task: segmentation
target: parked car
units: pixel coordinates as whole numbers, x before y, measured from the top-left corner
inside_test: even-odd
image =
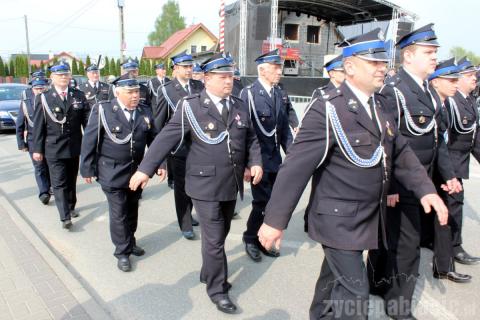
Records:
[[[11,130],[15,130],[16,126],[16,121],[21,101],[22,93],[28,86],[23,84],[13,83],[6,84],[0,84],[0,131]]]

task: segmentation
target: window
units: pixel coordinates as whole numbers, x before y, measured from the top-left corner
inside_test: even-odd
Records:
[[[320,27],[318,26],[307,26],[307,42],[310,43],[319,43],[320,29]]]
[[[299,25],[297,24],[285,24],[285,40],[294,41],[298,41],[299,39]]]
[[[207,51],[207,46],[201,46],[201,52],[203,52]]]
[[[197,46],[196,45],[192,45],[191,48],[191,54],[195,54],[197,51]]]

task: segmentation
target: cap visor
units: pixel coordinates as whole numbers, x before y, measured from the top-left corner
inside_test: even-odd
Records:
[[[371,53],[359,55],[355,55],[355,57],[370,61],[376,61],[387,62],[390,60],[385,52],[378,52],[376,53]]]

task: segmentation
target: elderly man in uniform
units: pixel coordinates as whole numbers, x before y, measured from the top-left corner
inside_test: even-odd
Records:
[[[109,99],[109,85],[99,80],[100,76],[99,69],[96,64],[92,64],[89,66],[87,66],[86,71],[88,81],[80,85],[79,89],[84,92],[88,102],[91,109],[95,103],[102,101],[105,101]]]
[[[264,174],[259,184],[252,184],[251,189],[253,198],[252,203],[252,209],[249,216],[243,238],[246,253],[253,261],[258,262],[262,259],[261,250],[266,256],[279,257],[279,251],[266,251],[259,244],[257,234],[259,229],[263,222],[263,214],[271,193],[282,159],[280,151],[282,147],[285,153],[293,140],[289,125],[286,101],[282,97],[281,89],[276,86],[280,79],[282,71],[282,61],[277,49],[262,55],[256,59],[258,74],[258,78],[252,85],[248,86],[241,92],[240,97],[249,107],[253,124],[258,138],[262,155],[262,159]]]
[[[48,90],[40,94],[35,101],[33,141],[33,160],[41,161],[45,158],[47,162],[56,205],[58,209],[63,228],[70,229],[72,225],[71,218],[79,216],[74,207],[77,201],[76,192],[76,185],[82,136],[82,128],[86,126],[90,110],[89,105],[82,91],[68,87],[71,76],[70,66],[65,61],[61,61],[50,68],[52,84]]]
[[[160,87],[170,81],[170,80],[166,75],[166,71],[164,63],[159,63],[154,66],[155,70],[156,76],[152,78],[148,81],[147,86],[148,87],[150,92],[149,92],[151,99],[151,103],[152,107],[156,106],[158,94]]]
[[[127,77],[133,79],[137,79],[139,75],[139,65],[137,61],[129,58],[121,66],[121,75],[122,79]],[[146,107],[151,108],[151,98],[149,88],[143,84],[139,83],[140,89],[139,87],[140,95],[140,103]],[[113,100],[115,97],[115,85],[112,85],[110,89],[109,96],[109,100]]]
[[[325,64],[324,66],[330,78],[329,82],[325,85],[314,90],[312,96],[312,100],[316,98],[320,98],[328,92],[337,88],[342,84],[345,79],[345,75],[343,65],[343,56],[339,55]]]
[[[447,279],[454,282],[463,283],[470,282],[472,276],[455,272],[455,265],[453,251],[451,225],[453,220],[452,213],[454,212],[448,205],[448,199],[450,196],[455,197],[458,195],[449,195],[441,178],[438,170],[434,172],[433,180],[437,188],[438,193],[441,195],[449,210],[449,224],[445,226],[438,225],[437,220],[433,220],[434,234],[434,242],[433,249],[434,253],[433,260],[433,274],[434,278]],[[444,137],[445,142],[448,143],[450,127],[450,123],[445,103],[450,97],[454,96],[457,91],[458,80],[461,75],[458,72],[458,67],[455,63],[455,58],[451,58],[438,64],[433,74],[429,76],[430,87],[433,87],[432,93],[441,109],[442,115],[442,120],[440,132]]]
[[[387,106],[395,118],[395,125],[408,142],[411,148],[431,178],[436,169],[450,192],[459,192],[461,188],[450,161],[446,144],[439,130],[441,119],[441,108],[432,96],[427,79],[435,70],[437,63],[436,55],[439,45],[431,23],[411,32],[400,39],[397,44],[401,51],[402,66],[395,77],[379,91],[387,98]],[[387,222],[388,250],[369,251],[369,272],[372,293],[382,296],[385,300],[386,314],[395,319],[416,319],[412,314],[412,299],[419,270],[421,237],[432,224],[427,220],[417,194],[413,193],[394,177],[392,181],[387,199]]]
[[[141,256],[146,252],[136,244],[135,234],[138,222],[138,213],[139,201],[142,190],[133,191],[129,189],[129,181],[144,156],[146,147],[152,142],[157,132],[153,126],[153,118],[150,110],[139,103],[140,96],[138,80],[134,79],[122,79],[115,83],[116,98],[111,101],[100,102],[95,105],[86,129],[82,145],[82,153],[81,174],[87,183],[92,183],[93,178],[96,178],[107,198],[109,207],[110,233],[112,241],[115,246],[114,256],[118,259],[117,265],[120,270],[126,272],[131,271],[130,255]],[[163,179],[166,172],[162,169],[159,174]]]
[[[169,122],[177,108],[179,101],[184,97],[201,92],[204,87],[203,83],[197,80],[192,79],[192,71],[193,61],[192,56],[183,52],[171,58],[176,74],[175,79],[167,83],[161,87],[158,93],[157,104],[153,111],[155,122],[155,126],[160,130]],[[186,160],[188,151],[187,146],[179,146],[174,153],[167,158],[172,170],[174,185],[173,184],[176,211],[178,223],[183,236],[187,239],[191,240],[195,238],[195,234],[192,227],[198,225],[198,222],[192,218],[192,201],[185,191]]]
[[[451,160],[457,176],[463,186],[463,180],[469,179],[469,173],[470,153],[476,160],[480,162],[480,142],[478,122],[479,123],[477,108],[475,101],[471,94],[475,90],[477,78],[476,77],[477,68],[465,57],[458,61],[459,72],[461,76],[458,81],[458,89],[454,96],[446,100],[446,107],[449,112],[450,129],[449,133],[448,148]],[[472,256],[466,252],[462,246],[462,238],[461,233],[463,221],[463,213],[464,193],[463,190],[457,194],[449,194],[447,198],[447,204],[451,216],[450,225],[452,233],[453,249],[454,258],[456,262],[469,265],[478,263],[480,258]]]
[[[189,147],[187,158],[186,192],[192,198],[193,204],[200,220],[202,244],[202,258],[203,262],[200,274],[200,281],[206,283],[208,295],[220,311],[227,313],[235,313],[237,308],[231,301],[228,294],[229,289],[227,261],[224,245],[229,232],[238,192],[243,196],[243,178],[247,168],[253,180],[253,184],[257,184],[262,177],[261,158],[259,146],[247,106],[238,98],[231,95],[233,83],[233,69],[232,60],[224,55],[218,53],[202,64],[205,75],[205,89],[199,94],[194,94],[180,100],[177,106],[177,112],[155,139],[130,183],[132,190],[145,186],[150,178],[167,156],[173,147],[185,140]]]
[[[34,77],[30,82],[30,88],[24,90],[22,94],[22,98],[16,123],[16,132],[18,149],[25,152],[29,152],[29,154],[33,164],[35,178],[39,192],[39,200],[45,205],[47,205],[50,199],[50,179],[48,171],[48,167],[45,159],[40,161],[36,161],[32,158],[33,154],[33,132],[34,124],[33,119],[35,107],[35,99],[48,88],[48,81],[45,77],[45,73],[42,71],[33,73]]]
[[[330,318],[347,319],[367,319],[368,313],[369,285],[362,255],[364,250],[377,248],[380,242],[385,242],[385,200],[388,184],[393,174],[407,188],[416,194],[427,212],[434,208],[442,224],[446,223],[447,210],[426,172],[404,139],[399,133],[391,117],[385,110],[384,100],[375,92],[382,86],[388,58],[385,52],[381,31],[377,28],[368,33],[346,40],[342,43],[346,81],[325,99],[318,99],[310,106],[279,173],[265,213],[264,223],[259,232],[259,241],[268,249],[274,246],[279,247],[282,235],[307,184],[312,176],[315,192],[311,196],[312,207],[308,216],[310,237],[322,244],[325,255],[310,311],[310,319]]]

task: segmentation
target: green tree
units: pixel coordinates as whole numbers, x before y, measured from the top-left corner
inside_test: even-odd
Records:
[[[111,74],[110,71],[110,63],[108,57],[105,57],[105,64],[103,68],[101,70],[101,75],[103,76],[107,76]]]
[[[9,74],[7,75],[11,76],[15,76],[15,69],[14,60],[12,59],[10,59],[9,64]]]
[[[450,55],[454,57],[458,60],[466,56],[467,56],[474,65],[476,65],[480,64],[480,56],[476,55],[474,52],[467,50],[464,48],[459,46],[455,46],[450,49]]]
[[[116,66],[114,58],[112,57],[110,60],[110,64],[109,75],[113,75],[118,76],[118,74],[116,70],[117,70],[117,66]]]
[[[180,15],[180,9],[177,1],[173,0],[168,0],[168,2],[163,5],[161,15],[157,17],[155,21],[154,30],[148,36],[148,41],[149,45],[156,46],[160,45],[168,38],[177,31],[185,28],[185,18]]]
[[[40,66],[40,70],[46,71],[45,70],[45,66],[43,61],[42,59]]]
[[[91,65],[91,59],[89,55],[87,55],[85,64],[87,67]]]
[[[76,59],[73,59],[72,62],[71,71],[73,76],[74,75],[79,75],[78,64]]]
[[[78,70],[80,75],[84,75],[85,73],[85,66],[82,60],[79,60],[78,66]]]
[[[2,58],[0,56],[0,77],[6,76],[5,75],[5,66]]]
[[[4,64],[5,70],[4,76],[9,76],[10,74],[10,73],[9,69],[8,64]]]
[[[15,69],[14,76],[17,77],[27,77],[28,75],[28,66],[27,57],[24,55],[18,55],[15,57],[14,66],[14,71]]]

